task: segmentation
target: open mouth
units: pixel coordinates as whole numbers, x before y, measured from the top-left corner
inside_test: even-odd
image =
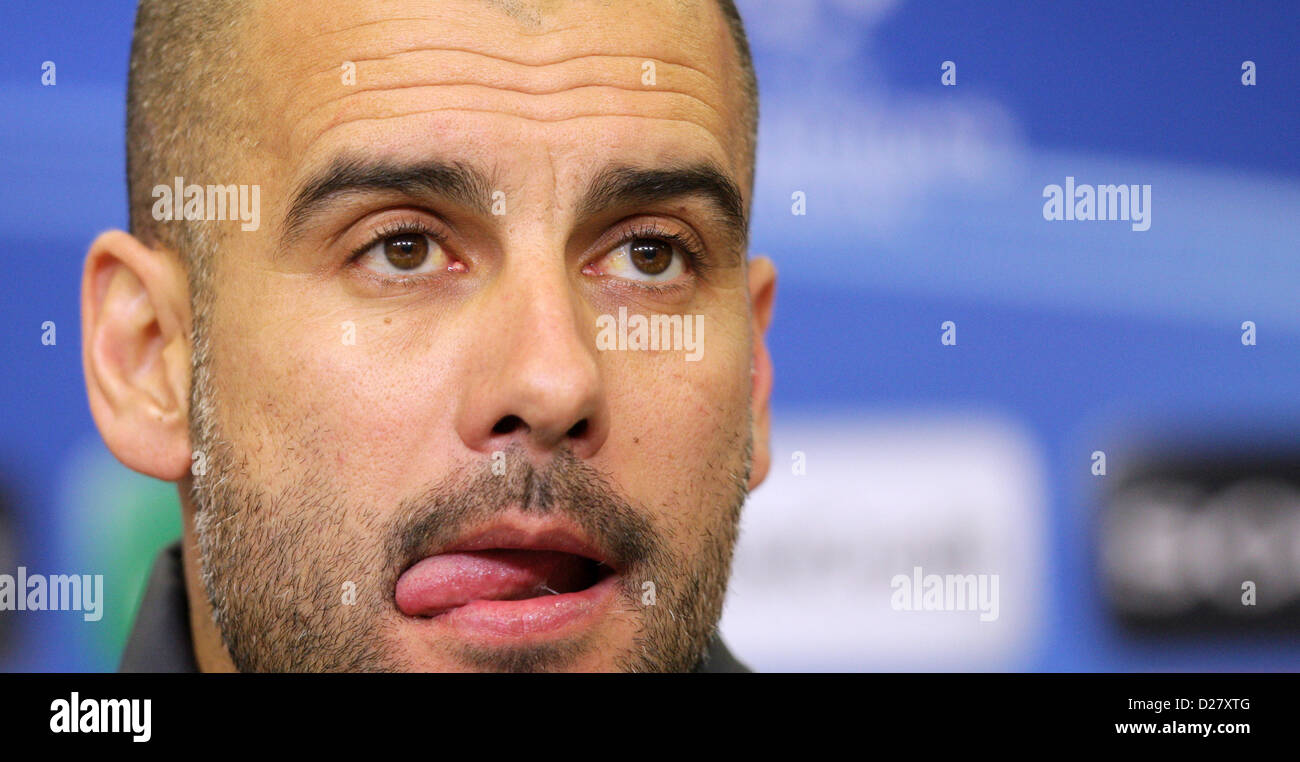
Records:
[[[449,552],[426,558],[411,567],[399,580],[395,590],[398,608],[408,616],[434,617],[478,601],[510,602],[553,597],[586,591],[614,574],[613,568],[593,558],[561,551],[507,548]]]
[[[613,602],[619,571],[604,553],[566,531],[533,533],[514,528],[502,528],[478,535],[429,555],[406,569],[395,585],[395,603],[403,615],[431,622],[442,630],[451,629],[467,636],[497,640],[571,632],[592,621]]]

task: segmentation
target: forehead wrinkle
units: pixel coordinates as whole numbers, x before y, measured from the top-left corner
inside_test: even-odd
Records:
[[[379,100],[374,118],[414,115],[423,111],[460,110],[471,113],[501,113],[546,122],[566,121],[587,116],[640,116],[658,111],[667,119],[691,122],[718,136],[731,134],[723,105],[710,102],[710,96],[723,97],[721,83],[698,68],[686,65],[676,76],[686,76],[685,88],[631,87],[614,82],[639,82],[642,58],[636,56],[584,53],[536,65],[479,51],[426,45],[390,54],[374,61],[392,60],[407,56],[451,57],[451,62],[440,61],[441,66],[397,66],[371,74],[368,79],[392,82],[362,89],[317,84],[312,91],[319,92],[326,87],[337,94],[307,108],[304,120],[332,107],[339,111],[309,138],[308,145],[317,141],[337,125],[368,117],[355,112],[366,109],[365,96]],[[444,88],[452,102],[424,109],[412,108],[410,103],[395,102],[403,91]],[[590,99],[609,103],[609,112],[592,112],[590,103],[572,103],[583,98],[568,98],[591,88],[604,88],[609,94]],[[455,80],[427,85],[430,69],[450,69]],[[502,65],[483,74],[484,66],[456,59],[460,56],[493,62]],[[561,65],[555,77],[561,85],[547,84],[540,70]],[[584,60],[603,62],[594,71],[571,65]],[[480,98],[466,94],[482,89],[492,101],[484,107]],[[621,64],[628,67],[627,75],[619,76],[612,71]],[[332,80],[334,74],[331,70],[319,76]],[[563,113],[565,104],[572,105],[573,113]],[[659,95],[658,105],[647,105]],[[350,109],[349,102],[361,104]],[[386,106],[392,113],[381,113]]]
[[[544,124],[562,123],[581,119],[600,118],[625,118],[684,123],[698,128],[706,133],[717,143],[717,138],[705,124],[689,119],[631,113],[598,113],[580,114],[548,119],[533,117],[488,109],[476,109],[464,107],[446,107],[421,110],[375,117],[356,117],[331,124],[318,133],[307,145],[310,146],[335,129],[364,122],[377,121],[445,112],[483,113],[497,116],[513,118]]]
[[[334,68],[316,73],[335,95],[309,107],[303,116],[309,118],[321,110],[340,106],[352,98],[368,95],[393,95],[402,90],[424,87],[484,87],[497,92],[539,97],[534,102],[541,104],[541,96],[574,93],[586,87],[602,87],[628,94],[662,94],[686,99],[707,110],[721,123],[725,123],[722,88],[716,80],[695,67],[686,67],[680,72],[667,71],[662,74],[665,80],[679,79],[681,87],[635,86],[640,81],[642,58],[628,55],[584,54],[548,63],[532,64],[483,52],[427,46],[395,53],[373,61],[393,61],[410,56],[433,60],[385,68],[365,74],[365,81],[378,81],[377,85],[337,87]],[[596,66],[582,67],[573,64],[586,60],[596,61]],[[482,58],[499,66],[483,67]]]
[[[473,55],[492,59],[513,66],[517,65],[538,69],[588,58],[611,59],[628,59],[634,69],[627,75],[616,73],[617,66],[600,67],[593,71],[575,71],[562,69],[556,76],[562,84],[549,86],[528,81],[529,76],[498,72],[481,80],[467,79],[428,79],[422,70],[413,81],[404,81],[401,72],[383,72],[370,79],[392,79],[394,83],[363,87],[350,85],[340,93],[308,108],[303,117],[310,117],[321,110],[344,103],[351,98],[368,94],[391,94],[401,90],[423,87],[481,87],[528,96],[556,95],[578,91],[583,88],[601,87],[628,93],[650,93],[679,96],[690,100],[712,112],[719,121],[725,122],[722,107],[688,89],[663,86],[635,86],[622,83],[639,81],[642,58],[633,56],[584,55],[549,64],[523,64],[488,54],[432,48],[423,48],[400,54],[419,53],[436,55],[447,52],[458,54],[469,52]],[[719,90],[715,81],[694,67],[685,67],[691,74],[706,80],[693,88],[698,91]],[[329,90],[339,90],[332,83],[338,72],[332,68],[314,74],[330,83]],[[446,70],[476,67],[444,66]],[[665,73],[664,78],[672,78],[672,73]]]
[[[370,87],[349,86],[340,94],[310,107],[304,114],[309,117],[321,109],[341,103],[350,97],[420,87],[480,86],[527,95],[554,95],[577,90],[584,87],[605,87],[626,92],[659,93],[686,97],[709,109],[721,119],[723,110],[701,96],[684,89],[659,86],[636,87],[618,83],[628,81],[628,77],[616,74],[613,65],[588,72],[575,72],[559,78],[571,82],[586,79],[584,83],[564,84],[546,90],[539,86],[530,88],[522,84],[514,86],[503,84],[502,80],[513,79],[508,75],[495,78],[495,82],[464,80],[430,80]],[[510,65],[515,65],[538,69],[592,58],[609,59],[626,59],[635,69],[633,79],[639,81],[640,64],[648,59],[637,56],[586,54],[539,64],[530,64],[475,51],[440,48],[418,48],[378,58],[351,60],[353,64],[391,60],[403,55],[454,53],[489,58]],[[718,85],[713,79],[697,68],[657,61],[671,67],[681,67],[690,74],[704,79],[707,85]],[[339,89],[332,84],[338,73],[335,67],[317,71],[313,75],[330,81],[330,89]],[[668,72],[667,77],[677,76]]]
[[[305,114],[309,117],[322,109],[335,105],[339,105],[348,98],[366,95],[394,93],[398,91],[423,88],[461,87],[484,88],[530,96],[541,96],[556,95],[598,88],[640,93],[647,92],[684,97],[696,102],[713,112],[719,121],[723,121],[723,116],[719,109],[698,96],[683,91],[664,89],[650,90],[606,84],[585,84],[566,86],[550,90],[527,90],[511,87],[502,87],[467,81],[461,82],[417,83],[360,89],[348,92],[312,107]]]
[[[712,81],[715,77],[703,69],[684,61],[676,61],[665,58],[661,54],[643,55],[624,53],[598,52],[584,53],[538,60],[529,60],[497,54],[471,48],[455,46],[416,46],[392,51],[386,54],[367,57],[356,57],[347,59],[355,63],[385,61],[407,54],[425,52],[452,52],[487,57],[503,62],[530,67],[543,67],[577,61],[587,58],[629,58],[638,63],[649,60],[661,64],[687,69]],[[330,68],[316,73],[335,72],[336,68]]]

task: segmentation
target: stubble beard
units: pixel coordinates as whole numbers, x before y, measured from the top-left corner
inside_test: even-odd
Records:
[[[686,554],[669,543],[644,509],[623,498],[608,478],[567,451],[559,451],[544,468],[508,451],[504,473],[494,473],[487,462],[467,467],[402,502],[391,516],[358,509],[330,480],[330,474],[307,455],[311,446],[281,449],[294,454],[294,485],[269,492],[248,475],[248,457],[224,437],[215,399],[210,349],[197,322],[189,424],[194,449],[205,454],[206,473],[195,477],[191,493],[202,583],[216,624],[234,666],[241,671],[290,672],[343,671],[404,671],[422,669],[414,658],[395,649],[393,637],[404,617],[396,608],[393,592],[398,577],[420,551],[452,540],[510,506],[532,514],[557,513],[579,525],[598,546],[614,552],[622,563],[616,615],[635,623],[634,641],[612,659],[616,670],[639,672],[688,672],[699,667],[720,618],[751,465],[752,440],[749,425],[729,435],[728,462],[707,464],[698,478],[713,480],[695,493],[724,510]],[[540,646],[496,649],[455,644],[448,651],[460,666],[489,671],[560,671],[598,646],[583,637]],[[645,582],[652,582],[653,600],[647,603]]]

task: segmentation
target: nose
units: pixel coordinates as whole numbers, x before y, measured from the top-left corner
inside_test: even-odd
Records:
[[[542,274],[535,271],[529,273],[505,272],[483,296],[478,312],[477,337],[469,347],[470,364],[456,422],[461,441],[475,452],[490,453],[518,444],[538,460],[567,447],[579,458],[589,458],[599,450],[608,435],[608,412],[594,340],[594,316],[587,327],[588,311],[563,273]]]

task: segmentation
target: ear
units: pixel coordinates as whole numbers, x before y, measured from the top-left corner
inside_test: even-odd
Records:
[[[762,483],[769,471],[771,460],[770,437],[770,399],[773,382],[773,369],[766,343],[766,333],[772,318],[776,279],[776,270],[771,260],[765,257],[757,257],[749,261],[749,294],[753,324],[752,329],[752,384],[751,397],[753,429],[753,458],[749,486],[750,491]]]
[[[178,257],[164,250],[150,248],[123,231],[112,231],[101,234],[91,245],[85,264],[81,292],[83,364],[92,416],[110,451],[127,467],[162,480],[176,481],[188,475],[191,461],[188,431],[188,398],[190,378],[190,322],[188,284]]]

